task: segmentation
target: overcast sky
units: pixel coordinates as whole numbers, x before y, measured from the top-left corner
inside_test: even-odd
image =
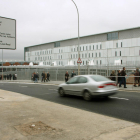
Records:
[[[17,25],[17,50],[4,50],[4,60],[24,60],[24,47],[55,41],[60,40],[77,37],[78,32],[77,13],[76,8],[72,1],[73,0],[0,0],[0,16],[9,18],[16,19]],[[140,26],[140,0],[74,0],[79,10],[80,19],[80,36],[84,36],[99,33],[118,30],[123,29],[131,28]],[[0,50],[0,60],[2,59],[1,56],[2,50]]]

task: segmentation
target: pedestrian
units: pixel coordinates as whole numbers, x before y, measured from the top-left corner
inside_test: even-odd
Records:
[[[76,75],[76,73],[74,71],[71,73],[71,77],[77,76]]]
[[[114,69],[110,75],[110,79],[113,81],[116,81],[116,77]]]
[[[15,80],[15,74],[13,74],[13,80]]]
[[[43,70],[42,76],[41,74],[42,78],[41,82],[43,82],[44,81],[45,83],[45,72]]]
[[[67,82],[69,77],[68,70],[65,74],[65,82]]]
[[[5,73],[4,76],[4,80],[6,80],[7,75]]]
[[[10,81],[12,77],[12,76],[11,72],[9,75]]]
[[[34,83],[36,83],[37,82],[38,84],[38,74],[35,73],[34,75],[35,79]]]
[[[139,87],[139,76],[138,78],[139,74],[139,70],[137,68],[136,71],[134,75],[135,75],[134,80],[134,86],[135,88],[137,83]]]
[[[39,81],[39,76],[38,71],[36,74],[38,78]]]
[[[15,80],[17,80],[17,74],[15,72]]]
[[[124,66],[122,72],[121,70],[121,74],[122,78],[121,76],[121,81],[119,85],[120,88],[121,86],[122,82],[124,84],[124,88],[128,88],[126,86],[126,80],[125,76],[127,76],[125,71],[125,67]]]
[[[117,73],[118,78],[117,85],[120,84],[121,80],[121,72],[122,71],[118,70],[118,75]]]
[[[9,80],[9,74],[7,74],[7,80]]]
[[[50,75],[48,71],[47,74],[47,81],[50,81],[49,76],[50,78]]]

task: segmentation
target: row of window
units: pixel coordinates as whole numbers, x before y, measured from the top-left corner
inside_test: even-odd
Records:
[[[94,53],[90,54],[91,53],[87,54],[80,54],[80,58],[88,58],[86,57],[91,58],[92,57],[93,58],[94,57]],[[78,54],[74,54],[72,55],[71,53],[71,58],[78,58]],[[101,53],[100,51],[98,56],[98,53],[95,53],[95,57],[99,57],[97,56],[101,57]]]
[[[35,61],[40,60],[40,61],[44,60],[48,60],[46,59],[51,60],[51,56],[47,56],[45,57],[35,57]]]
[[[52,54],[52,50],[48,50],[50,51],[45,51],[35,52],[35,55],[43,55],[48,54]]]

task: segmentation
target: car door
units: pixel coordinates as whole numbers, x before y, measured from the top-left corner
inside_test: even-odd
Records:
[[[83,89],[87,88],[88,83],[87,85],[88,81],[88,79],[86,77],[80,76],[77,81],[76,88],[75,86],[75,91],[76,95],[81,96],[82,94]]]
[[[66,84],[65,88],[66,94],[76,95],[75,90],[75,88],[77,84],[78,77],[74,77],[70,79]]]

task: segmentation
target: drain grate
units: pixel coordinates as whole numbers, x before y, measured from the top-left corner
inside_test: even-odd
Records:
[[[36,122],[34,122],[26,124],[23,124],[18,126],[14,126],[20,133],[26,136],[31,135],[35,135],[49,133],[53,133],[54,134],[55,133],[56,134],[61,132],[62,130],[61,129],[57,129],[52,127],[45,124],[40,121]]]

